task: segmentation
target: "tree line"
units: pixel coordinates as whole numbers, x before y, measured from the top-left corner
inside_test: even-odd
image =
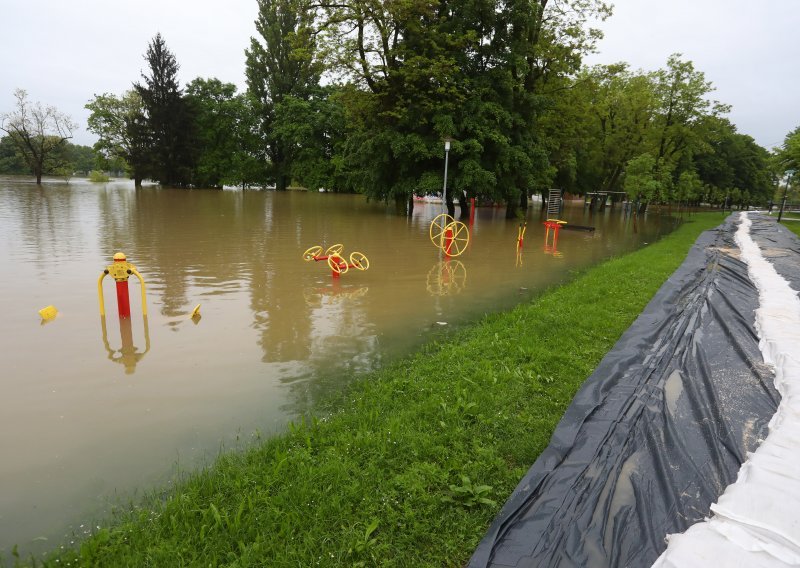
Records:
[[[725,118],[729,107],[712,99],[713,85],[679,53],[669,57],[664,68],[653,72],[633,71],[624,63],[586,67],[582,62],[601,36],[591,25],[611,15],[610,6],[599,0],[527,0],[388,3],[371,0],[259,0],[255,32],[245,53],[246,91],[214,78],[196,78],[182,88],[178,81],[179,62],[158,33],[145,50],[146,70],[127,93],[95,95],[89,104],[89,129],[100,138],[95,147],[104,160],[123,163],[138,186],[144,178],[177,187],[268,186],[282,190],[294,183],[311,189],[364,193],[371,198],[395,203],[399,213],[411,213],[414,194],[441,193],[445,139],[450,141],[447,205],[452,215],[457,201],[466,216],[469,198],[506,203],[509,218],[527,206],[529,196],[555,186],[574,194],[616,190],[639,202],[766,204],[792,162],[783,156],[791,144],[772,155]]]

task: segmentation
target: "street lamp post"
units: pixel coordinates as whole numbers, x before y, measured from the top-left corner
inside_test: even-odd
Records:
[[[788,174],[785,188],[778,217],[777,222],[780,222],[784,211],[788,192],[791,181],[793,177],[794,171],[788,172]]]
[[[451,144],[451,138],[444,138],[445,160],[444,177],[443,190],[443,194],[442,198],[443,204],[443,213],[448,213],[447,208],[447,182],[448,166],[449,152]]]

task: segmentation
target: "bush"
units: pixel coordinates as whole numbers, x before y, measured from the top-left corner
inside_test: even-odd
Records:
[[[108,182],[110,178],[104,172],[96,170],[92,170],[89,174],[89,180],[92,182]]]

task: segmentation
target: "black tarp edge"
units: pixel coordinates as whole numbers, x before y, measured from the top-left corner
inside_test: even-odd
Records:
[[[709,507],[736,474],[748,451],[754,450],[777,406],[778,396],[773,387],[771,372],[762,362],[752,314],[758,303],[757,292],[748,278],[746,265],[739,259],[734,239],[738,216],[732,215],[716,229],[702,233],[681,265],[582,386],[554,432],[550,442],[506,502],[473,555],[468,566],[649,566],[665,548],[664,535],[682,531],[709,514]],[[766,218],[754,218],[753,234],[757,242],[771,242],[773,257],[783,259],[783,271],[794,275],[795,290],[800,279],[800,248],[793,234]]]

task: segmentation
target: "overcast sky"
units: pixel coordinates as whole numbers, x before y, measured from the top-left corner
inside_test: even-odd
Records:
[[[19,87],[28,91],[30,100],[54,105],[80,123],[73,142],[90,145],[96,138],[85,130],[88,113],[83,107],[95,94],[112,93],[119,95],[132,86],[146,66],[143,57],[150,39],[159,31],[181,66],[179,77],[182,85],[199,76],[217,78],[244,88],[244,51],[255,31],[257,0],[0,0],[0,113],[13,110],[13,90]],[[713,97],[733,107],[729,116],[741,133],[752,135],[759,144],[768,148],[781,144],[786,134],[800,124],[800,42],[796,39],[800,23],[800,0],[616,0],[614,15],[600,26],[607,36],[599,45],[600,53],[590,56],[588,63],[628,62],[634,69],[653,70],[664,67],[670,53],[680,52],[717,87]]]

